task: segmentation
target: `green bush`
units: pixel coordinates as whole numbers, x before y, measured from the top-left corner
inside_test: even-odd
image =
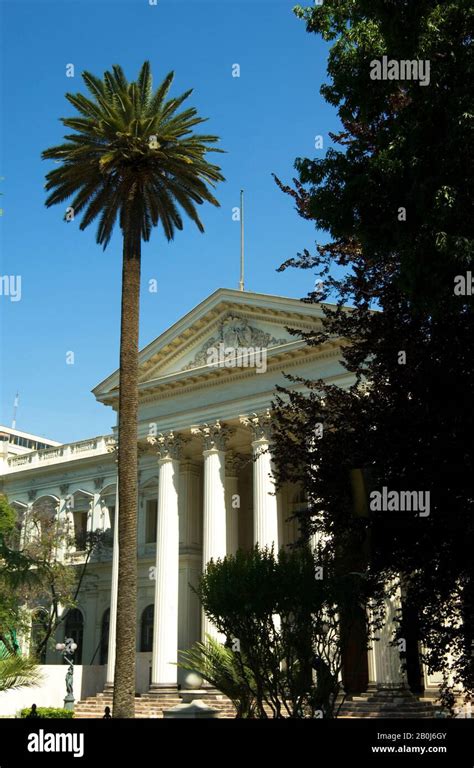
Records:
[[[39,718],[66,718],[64,719],[73,718],[74,712],[63,708],[41,707],[37,707],[36,711]],[[20,718],[27,718],[31,711],[31,708],[25,708],[20,711]]]

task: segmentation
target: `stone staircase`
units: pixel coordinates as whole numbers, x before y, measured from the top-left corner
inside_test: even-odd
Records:
[[[416,697],[408,691],[375,691],[356,696],[352,695],[346,697],[338,713],[338,718],[410,719],[435,718],[440,710],[435,708],[432,699]],[[164,711],[184,702],[178,692],[173,696],[162,696],[150,693],[137,695],[135,699],[135,718],[162,718]],[[74,718],[102,719],[106,705],[112,709],[112,692],[104,692],[77,702],[74,711]],[[235,708],[227,697],[217,691],[197,691],[192,698],[183,690],[185,700],[200,698],[210,707],[219,711],[219,718],[235,719]]]
[[[386,719],[392,718],[405,719],[436,718],[440,709],[435,708],[432,699],[417,697],[407,690],[374,690],[358,696],[350,695],[346,697],[338,713],[338,718],[363,718]]]
[[[135,696],[135,718],[162,718],[164,711],[184,702],[178,692],[173,696],[162,696],[155,694],[143,694]],[[112,712],[112,692],[104,692],[77,702],[74,708],[74,717],[82,719],[99,719],[103,717],[106,705],[110,707]],[[202,691],[196,694],[194,698],[202,698],[208,706],[219,711],[219,718],[235,718],[235,708],[227,697],[217,692]]]

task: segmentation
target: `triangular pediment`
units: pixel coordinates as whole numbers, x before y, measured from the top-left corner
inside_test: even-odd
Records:
[[[141,391],[154,384],[158,385],[177,380],[191,379],[216,372],[215,357],[216,353],[229,359],[234,349],[236,361],[242,360],[242,350],[265,349],[269,358],[276,354],[284,354],[290,350],[301,346],[302,342],[290,334],[287,328],[292,327],[308,330],[319,326],[322,310],[320,306],[305,303],[295,299],[224,289],[219,289],[142,350],[139,357],[139,384]],[[116,371],[92,391],[101,402],[111,402],[117,397],[119,377]]]
[[[222,315],[215,319],[210,326],[200,334],[200,339],[193,338],[192,342],[179,347],[170,360],[158,360],[155,366],[147,371],[143,380],[148,380],[186,370],[191,371],[215,364],[216,360],[226,358],[231,360],[239,355],[242,357],[246,350],[250,350],[249,355],[254,350],[265,348],[269,351],[275,347],[290,343],[294,340],[285,328],[270,321],[255,320],[244,311],[223,310]]]

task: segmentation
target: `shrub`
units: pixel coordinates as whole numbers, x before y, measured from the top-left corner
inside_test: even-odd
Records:
[[[44,707],[37,707],[36,711],[39,718],[61,718],[68,719],[73,718],[74,714],[73,711],[62,708]],[[27,718],[31,711],[31,708],[25,708],[20,711],[20,718]]]

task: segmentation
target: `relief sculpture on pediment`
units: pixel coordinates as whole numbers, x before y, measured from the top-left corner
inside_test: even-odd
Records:
[[[190,363],[189,362],[182,370],[187,370],[198,367],[208,365],[207,353],[210,348],[216,347],[221,344],[228,348],[241,348],[252,347],[267,348],[281,344],[287,343],[289,340],[285,338],[276,338],[261,329],[252,326],[247,318],[231,313],[226,316],[220,323],[217,336],[214,336],[206,341]]]

